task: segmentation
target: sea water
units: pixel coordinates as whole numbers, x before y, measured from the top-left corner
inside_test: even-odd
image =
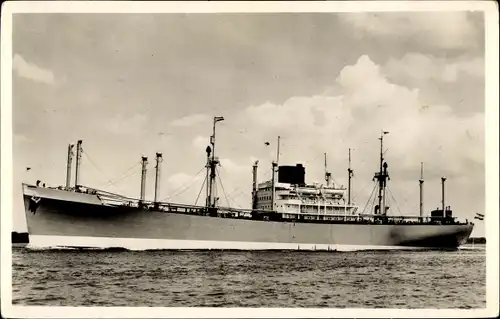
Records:
[[[118,251],[96,250],[35,250],[13,246],[13,305],[89,306],[228,307],[305,307],[358,308],[480,308],[486,307],[485,268],[485,254],[484,245],[451,251],[369,251],[347,252],[261,251]]]

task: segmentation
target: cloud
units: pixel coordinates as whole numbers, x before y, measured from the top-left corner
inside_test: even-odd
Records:
[[[53,72],[49,70],[40,67],[32,63],[27,62],[21,55],[15,53],[13,60],[13,69],[17,74],[18,76],[22,77],[38,82],[48,84],[55,84],[55,78]]]
[[[209,138],[206,136],[196,136],[192,141],[192,145],[193,145],[195,149],[200,150],[204,150],[209,144]]]
[[[357,37],[362,38],[368,34],[378,36],[396,37],[400,41],[404,38],[410,39],[424,45],[430,45],[447,49],[454,49],[469,48],[476,43],[477,30],[468,12],[423,12],[401,13],[358,13],[346,14],[341,15],[341,21],[355,29]]]
[[[400,59],[391,58],[383,67],[384,71],[390,76],[396,79],[411,78],[417,81],[421,81],[434,80],[451,83],[456,82],[461,78],[471,78],[480,79],[484,78],[484,59],[480,57],[462,59],[450,61],[450,59],[436,58],[432,56],[416,53],[407,53]]]
[[[439,177],[445,175],[449,177],[449,183],[459,183],[462,188],[457,189],[454,199],[467,198],[472,186],[481,184],[484,170],[484,113],[480,112],[460,116],[447,104],[434,104],[423,107],[419,91],[391,82],[383,72],[384,67],[376,64],[367,56],[361,56],[356,63],[343,67],[331,92],[342,92],[336,95],[293,96],[281,104],[268,102],[258,105],[250,106],[231,120],[233,127],[251,127],[247,134],[246,154],[261,159],[259,170],[259,180],[263,180],[271,159],[275,157],[274,153],[266,154],[269,149],[261,145],[265,141],[274,142],[277,135],[281,135],[280,161],[282,165],[292,165],[299,162],[306,165],[306,180],[323,182],[323,153],[328,152],[328,166],[338,184],[347,185],[347,149],[353,147],[353,165],[359,182],[356,186],[357,191],[370,182],[373,173],[377,170],[378,164],[379,143],[378,138],[382,129],[391,132],[385,137],[386,159],[389,164],[389,170],[399,194],[411,194],[418,185],[420,162],[425,162],[426,174],[429,183],[439,185]],[[233,163],[229,162],[222,165],[234,170],[230,179],[251,182],[251,165],[233,169]],[[437,194],[428,195],[430,202],[439,200]],[[418,203],[418,195],[413,195],[413,202]],[[463,180],[469,180],[468,185],[461,185]],[[224,147],[220,147],[218,152],[223,152]],[[275,149],[275,142],[270,148]]]
[[[207,122],[209,119],[208,115],[202,114],[194,114],[178,119],[177,119],[171,122],[170,125],[176,127],[190,127]]]

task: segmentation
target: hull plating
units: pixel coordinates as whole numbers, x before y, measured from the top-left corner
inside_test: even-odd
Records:
[[[31,239],[50,238],[50,245],[69,246],[68,239],[57,240],[62,236],[76,242],[73,246],[102,247],[102,243],[109,242],[108,246],[124,247],[133,242],[147,242],[147,248],[188,249],[316,249],[335,250],[341,247],[372,247],[367,249],[394,247],[422,247],[435,248],[444,247],[455,248],[466,242],[472,230],[473,225],[384,225],[362,224],[322,224],[264,221],[224,218],[154,211],[147,211],[131,207],[115,207],[103,205],[96,195],[78,194],[44,188],[30,189],[25,187],[24,199],[28,230]],[[32,196],[40,197],[40,202],[33,204]],[[102,240],[89,240],[93,238]]]

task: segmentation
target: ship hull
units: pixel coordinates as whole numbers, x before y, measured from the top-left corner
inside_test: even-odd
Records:
[[[443,248],[455,248],[465,243],[472,230],[473,225],[402,225],[350,224],[326,224],[274,221],[264,221],[245,219],[214,217],[170,212],[148,211],[133,207],[104,206],[96,195],[68,192],[60,190],[24,186],[24,203],[30,242],[34,246],[116,247],[135,249],[291,249],[335,250],[376,249]],[[36,204],[33,197],[40,199]]]

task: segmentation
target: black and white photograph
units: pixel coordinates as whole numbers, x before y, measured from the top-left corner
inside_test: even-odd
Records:
[[[498,315],[498,4],[489,1],[405,2],[142,2],[13,2],[4,3],[2,13],[2,126],[2,315],[9,318],[62,317],[295,317],[368,316],[485,317]]]

